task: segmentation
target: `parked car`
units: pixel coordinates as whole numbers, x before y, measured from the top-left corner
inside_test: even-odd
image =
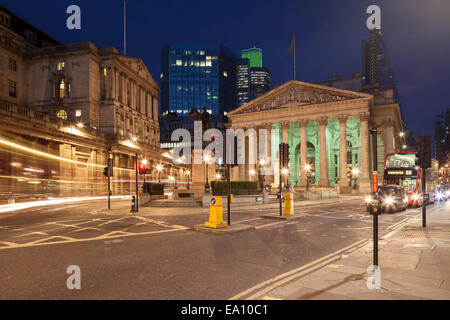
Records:
[[[408,206],[408,199],[404,188],[400,186],[394,185],[387,185],[383,186],[379,186],[378,191],[373,195],[366,198],[367,211],[370,211],[370,206],[380,206],[382,212],[387,212],[392,213],[406,210]]]

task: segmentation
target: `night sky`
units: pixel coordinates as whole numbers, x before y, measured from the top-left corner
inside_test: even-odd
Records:
[[[171,0],[153,1],[127,0],[128,31],[127,36],[127,55],[142,58],[155,79],[159,79],[160,70],[159,61],[161,47],[168,42],[206,42],[222,44],[230,48],[237,54],[243,49],[255,46],[263,49],[263,64],[271,70],[272,86],[279,85],[293,78],[292,56],[287,55],[293,32],[296,32],[297,52],[297,80],[312,82],[328,80],[335,73],[349,78],[353,71],[362,71],[361,39],[368,40],[369,31],[366,27],[366,8],[373,3],[381,7],[381,27],[387,44],[406,118],[407,129],[413,131],[415,135],[426,133],[434,137],[434,118],[450,106],[449,98],[450,92],[450,0],[363,0],[269,1],[227,0],[187,1]],[[113,46],[123,51],[123,0],[82,1],[42,0],[36,1],[14,0],[1,0],[1,4],[62,43],[69,43],[89,40],[100,47]],[[82,13],[82,30],[67,30],[66,25],[66,8],[72,4],[80,5]]]

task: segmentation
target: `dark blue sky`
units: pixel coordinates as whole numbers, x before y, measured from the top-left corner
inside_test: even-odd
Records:
[[[127,0],[128,16],[127,50],[128,55],[142,58],[155,79],[159,78],[159,57],[161,46],[171,41],[221,43],[237,53],[246,48],[256,46],[264,50],[264,65],[270,68],[272,84],[278,85],[292,79],[292,57],[288,56],[287,51],[294,31],[297,39],[297,80],[315,82],[330,79],[331,75],[338,74],[349,77],[353,71],[362,71],[361,52],[361,40],[368,39],[366,8],[373,3],[381,7],[381,25],[389,51],[406,117],[406,125],[416,134],[427,133],[434,136],[434,117],[450,106],[448,98],[450,91],[450,0],[329,0],[263,1],[229,0],[225,1],[207,0],[193,0],[187,1],[171,0],[153,1]],[[114,46],[123,51],[123,0],[74,1],[54,0],[27,1],[23,0],[1,0],[2,4],[62,43],[66,43],[90,40],[99,47]],[[82,30],[72,32],[66,28],[66,8],[72,4],[80,5],[82,12]]]

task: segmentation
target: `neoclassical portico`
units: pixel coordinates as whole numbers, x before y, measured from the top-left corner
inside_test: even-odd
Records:
[[[258,131],[262,129],[271,129],[265,150],[259,150],[259,158],[265,157],[265,168],[272,166],[274,172],[264,175],[265,182],[278,185],[280,168],[278,146],[281,142],[289,144],[289,184],[293,187],[303,188],[307,186],[308,182],[323,188],[332,187],[338,184],[345,189],[356,183],[359,187],[360,192],[370,192],[370,169],[369,124],[371,111],[373,107],[373,96],[366,94],[297,81],[290,81],[264,95],[229,113],[228,117],[232,120],[231,128],[236,129],[240,128],[245,130],[252,128]],[[240,165],[238,180],[249,178],[248,173],[250,167],[255,168],[254,164]],[[305,169],[310,167],[311,169],[308,174]],[[351,171],[357,172],[352,177]]]

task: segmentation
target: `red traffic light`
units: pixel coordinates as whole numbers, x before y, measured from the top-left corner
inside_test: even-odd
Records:
[[[141,174],[145,174],[146,169],[144,164],[143,163],[139,163],[139,173]]]

